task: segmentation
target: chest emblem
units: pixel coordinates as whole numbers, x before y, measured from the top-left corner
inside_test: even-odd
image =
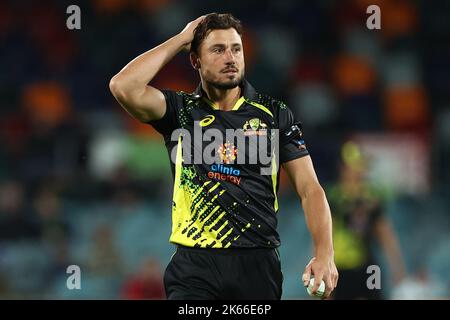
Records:
[[[243,127],[244,135],[248,136],[259,135],[267,135],[267,125],[258,118],[253,118],[249,120],[244,123]]]

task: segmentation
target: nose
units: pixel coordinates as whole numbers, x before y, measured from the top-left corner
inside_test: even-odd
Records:
[[[226,64],[229,65],[234,65],[235,63],[235,56],[233,54],[231,49],[227,49],[226,52],[225,56],[226,60]]]

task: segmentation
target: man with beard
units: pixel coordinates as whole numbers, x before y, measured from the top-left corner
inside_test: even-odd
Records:
[[[306,267],[301,281],[307,286],[311,277],[315,277],[314,294],[322,280],[327,284],[324,297],[328,297],[337,284],[338,275],[334,262],[331,214],[325,194],[317,178],[303,139],[300,123],[295,122],[292,113],[284,103],[257,92],[244,78],[245,67],[242,40],[241,22],[230,14],[212,13],[192,21],[177,35],[134,59],[112,78],[110,84],[111,92],[126,111],[140,121],[150,124],[163,135],[171,158],[174,181],[171,242],[177,245],[177,250],[166,269],[164,280],[167,299],[281,299],[283,278],[278,250],[280,243],[277,227],[279,172],[279,163],[285,168],[302,203],[314,244],[314,256]],[[201,82],[193,93],[154,89],[149,83],[164,65],[183,49],[190,50],[190,63],[199,73]],[[254,157],[261,150],[270,150],[270,164]],[[209,134],[211,144],[206,145],[204,139],[200,143],[191,137],[199,131],[205,136]],[[212,143],[215,158],[213,162],[205,160]],[[230,129],[237,134],[231,138],[226,134]],[[199,153],[202,161],[194,160]],[[217,138],[217,132],[223,135]]]

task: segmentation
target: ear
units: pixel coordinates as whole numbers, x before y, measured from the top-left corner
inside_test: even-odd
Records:
[[[196,53],[191,52],[190,55],[190,61],[193,68],[197,70],[200,69],[200,61]]]

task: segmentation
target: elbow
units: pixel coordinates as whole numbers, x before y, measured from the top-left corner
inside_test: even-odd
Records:
[[[133,102],[139,95],[142,91],[140,86],[133,81],[127,78],[124,78],[120,73],[111,78],[109,84],[109,88],[112,94],[116,99],[120,103],[128,104]]]
[[[326,199],[325,191],[319,183],[315,183],[310,185],[306,188],[300,191],[299,194],[302,201],[309,199]]]
[[[319,184],[317,184],[310,192],[310,194],[319,199],[324,199],[322,200],[326,201],[326,196],[325,191],[321,185]]]
[[[119,75],[115,75],[110,81],[109,84],[109,88],[114,97],[118,98],[123,96],[124,94],[124,88],[123,81],[117,76]]]

